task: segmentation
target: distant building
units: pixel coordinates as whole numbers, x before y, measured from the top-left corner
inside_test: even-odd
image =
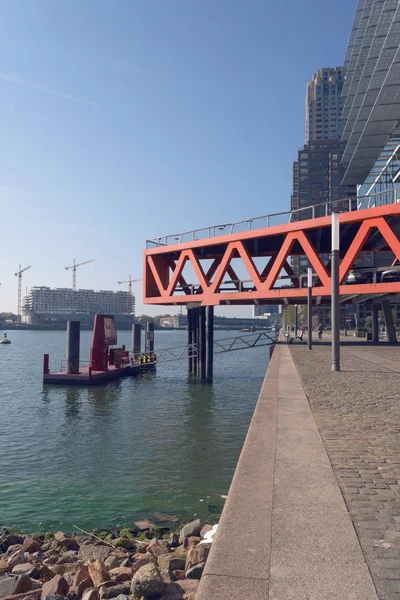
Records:
[[[135,303],[134,298],[129,292],[121,291],[116,292],[105,290],[96,291],[86,289],[74,290],[70,288],[58,288],[52,289],[48,287],[42,286],[32,288],[24,301],[23,312],[24,321],[33,325],[37,325],[49,323],[64,322],[69,319],[77,319],[84,323],[89,322],[93,323],[94,315],[98,313],[107,313],[115,315],[118,323],[122,317],[126,317],[125,321],[133,322]]]
[[[337,67],[333,68],[323,68],[313,74],[313,79],[307,84],[306,103],[306,144],[312,141],[338,139],[340,139],[343,129],[343,124],[341,116],[342,108],[342,100],[341,95],[343,84],[343,67]]]
[[[160,326],[164,328],[173,328],[186,327],[187,325],[187,316],[181,315],[173,315],[175,316],[168,317],[164,317],[160,319]]]
[[[279,315],[281,306],[277,305],[253,305],[253,319],[268,319],[272,315]]]

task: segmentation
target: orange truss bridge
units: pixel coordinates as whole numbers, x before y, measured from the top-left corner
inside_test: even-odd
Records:
[[[313,295],[320,304],[330,303],[331,289],[330,257],[331,243],[331,214],[333,202],[301,210],[311,217],[304,220],[299,211],[253,219],[236,224],[216,226],[183,234],[148,240],[144,256],[144,302],[149,304],[186,305],[193,302],[202,306],[270,304],[306,304],[307,290],[302,277],[297,277],[292,267],[297,258],[302,266],[311,266],[313,270]],[[366,253],[391,252],[387,256],[389,267],[395,259],[400,260],[400,205],[395,197],[392,203],[355,210],[354,199],[336,201],[340,214],[340,293],[342,303],[379,298],[391,299],[400,292],[400,281],[382,281],[375,274],[372,282],[348,285],[346,278],[359,257]],[[286,219],[286,223],[274,224],[274,219]]]

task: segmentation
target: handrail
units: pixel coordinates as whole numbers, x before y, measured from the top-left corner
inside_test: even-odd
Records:
[[[395,203],[398,201],[396,189],[395,188],[388,190],[374,193],[367,196],[355,197],[350,197],[317,204],[310,205],[289,211],[279,212],[251,218],[232,223],[215,225],[174,234],[162,236],[146,240],[146,248],[148,249],[186,242],[194,241],[231,234],[241,231],[249,231],[257,228],[270,227],[275,219],[289,216],[289,219],[284,219],[289,223],[307,218],[312,218],[330,215],[333,207],[338,206],[339,212],[350,212],[362,208],[370,208],[378,205]],[[302,217],[308,211],[311,216]],[[390,201],[390,193],[393,193],[392,199]],[[260,221],[266,221],[261,225]],[[254,227],[255,223],[259,227]],[[367,202],[367,206],[363,205]]]

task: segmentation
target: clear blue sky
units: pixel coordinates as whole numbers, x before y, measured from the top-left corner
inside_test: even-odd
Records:
[[[71,273],[63,269],[74,257],[79,261],[94,258],[95,262],[78,270],[78,288],[118,289],[117,281],[128,276],[142,277],[142,253],[146,238],[287,209],[290,203],[292,162],[304,140],[304,107],[306,83],[318,68],[342,65],[357,0],[285,0],[114,0],[0,0],[0,101],[1,137],[0,184],[2,220],[0,270],[0,310],[16,311],[17,283],[14,273],[19,263],[33,265],[25,275],[23,285],[71,286]],[[137,314],[160,312],[141,304],[141,285],[137,285]]]

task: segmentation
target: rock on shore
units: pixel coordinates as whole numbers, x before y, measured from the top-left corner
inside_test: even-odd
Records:
[[[109,532],[100,532],[106,540],[100,541],[89,535],[69,535],[63,532],[32,537],[10,534],[5,529],[0,537],[0,600],[106,600],[114,598],[122,600],[193,600],[207,559],[211,544],[205,542],[204,536],[212,527],[199,519],[183,526],[180,531],[161,536],[153,535],[148,531],[142,532],[126,529]]]

